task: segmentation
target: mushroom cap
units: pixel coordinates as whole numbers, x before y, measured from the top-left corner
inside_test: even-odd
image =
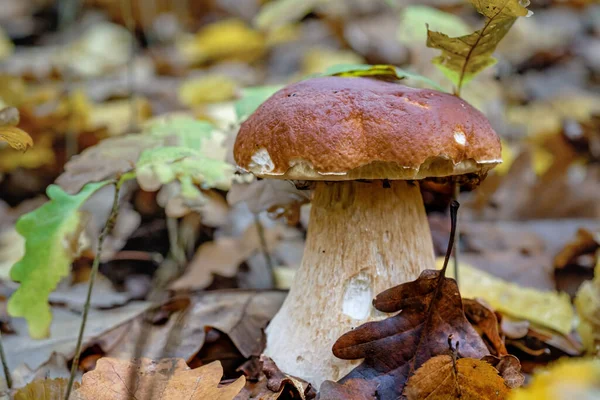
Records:
[[[287,86],[268,99],[242,124],[234,146],[234,158],[239,167],[260,177],[299,180],[340,180],[373,179],[407,180],[470,174],[482,177],[492,168],[501,162],[501,145],[498,137],[483,114],[459,97],[433,90],[412,88],[395,83],[366,78],[321,77],[306,80]]]

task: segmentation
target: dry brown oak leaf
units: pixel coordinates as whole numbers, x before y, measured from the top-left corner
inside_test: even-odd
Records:
[[[223,369],[219,360],[196,369],[191,370],[183,359],[169,358],[156,361],[146,358],[142,358],[137,361],[122,360],[105,357],[99,360],[95,370],[84,374],[81,385],[74,395],[75,400],[114,400],[145,399],[176,400],[184,399],[195,400],[233,400],[246,384],[243,376],[226,386],[219,387],[219,383],[222,377]],[[128,388],[131,372],[136,375],[133,388]]]
[[[338,382],[342,383],[349,379],[364,379],[378,381],[377,393],[380,399],[392,399],[400,397],[407,380],[418,368],[431,358],[448,352],[448,339],[451,334],[454,342],[459,341],[459,356],[479,359],[489,353],[482,339],[466,319],[457,285],[453,279],[441,277],[439,271],[424,270],[417,280],[399,285],[383,292],[376,297],[372,304],[377,310],[389,313],[401,312],[384,320],[367,323],[341,336],[333,346],[333,355],[343,359],[365,359],[362,363]]]
[[[455,360],[449,355],[439,355],[424,363],[408,381],[404,390],[404,394],[408,400],[419,400],[423,399],[432,400],[460,399],[465,400],[499,400],[507,398],[510,392],[503,379],[495,368],[485,361],[469,358]]]

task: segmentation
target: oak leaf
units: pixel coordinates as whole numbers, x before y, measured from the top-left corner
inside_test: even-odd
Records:
[[[343,383],[349,379],[362,378],[379,382],[378,395],[382,398],[396,398],[400,396],[409,376],[428,360],[435,356],[448,353],[447,339],[450,335],[460,343],[460,355],[465,357],[480,358],[489,353],[483,341],[465,317],[461,299],[455,280],[441,276],[439,271],[426,270],[414,281],[405,283],[387,290],[378,295],[372,304],[379,312],[401,312],[384,320],[367,323],[341,336],[333,346],[334,355],[343,359],[356,359],[365,358],[363,362],[339,381]]]
[[[229,385],[218,387],[223,373],[220,362],[216,361],[191,371],[184,360],[171,358],[155,361],[145,358],[134,361],[119,360],[105,357],[99,360],[95,370],[84,374],[80,388],[74,394],[75,400],[127,400],[131,398],[144,399],[154,398],[164,400],[189,399],[197,399],[232,400],[241,390],[245,383],[245,378],[241,377]],[[128,388],[126,384],[131,373],[136,373],[135,388]]]
[[[466,317],[485,341],[491,353],[495,355],[502,356],[508,354],[504,342],[500,336],[498,320],[493,310],[478,300],[467,299],[463,299],[463,305]]]
[[[425,362],[408,381],[405,388],[404,393],[408,400],[417,400],[421,399],[436,400],[459,398],[463,400],[494,400],[507,398],[509,390],[495,368],[486,362],[471,358],[462,358],[455,361],[451,355],[439,355]]]
[[[360,379],[349,379],[343,383],[339,383],[331,381],[326,381],[322,383],[317,400],[377,400],[377,390],[378,384],[374,381],[367,381]]]
[[[24,387],[19,389],[14,395],[14,400],[37,400],[41,399],[48,400],[58,400],[64,398],[66,391],[68,380],[64,378],[56,378],[54,379],[37,379],[31,382]],[[75,382],[75,389],[80,385]]]
[[[432,31],[428,29],[427,46],[433,48],[441,50],[442,54],[431,61],[457,86],[457,93],[459,93],[462,86],[484,69],[496,63],[492,55],[498,44],[508,32],[518,17],[530,15],[526,7],[530,2],[526,0],[469,0],[473,5],[486,19],[484,27],[470,34],[457,37],[450,37],[443,33]]]

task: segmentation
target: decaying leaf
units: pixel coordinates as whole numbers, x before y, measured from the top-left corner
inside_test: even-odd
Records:
[[[460,288],[462,296],[466,298],[482,298],[495,310],[519,318],[528,320],[555,330],[566,335],[570,332],[574,315],[569,296],[565,293],[560,293],[552,291],[543,291],[522,287],[495,277],[474,267],[461,262],[460,267]],[[448,276],[454,276],[453,265],[450,265],[447,272]],[[443,264],[443,258],[438,258],[436,262],[439,269]]]
[[[447,278],[440,279],[439,271],[425,270],[417,280],[399,285],[383,292],[376,297],[373,304],[377,310],[390,313],[402,311],[382,321],[369,322],[341,336],[333,346],[334,356],[344,359],[365,359],[361,364],[340,380],[341,384],[350,379],[366,379],[378,382],[377,394],[382,398],[396,398],[400,396],[408,378],[422,365],[432,357],[448,353],[448,338],[451,334],[454,340],[460,342],[460,355],[465,357],[480,358],[489,353],[481,338],[466,319],[458,288],[454,280]]]
[[[64,378],[57,378],[55,379],[40,379],[32,382],[17,391],[14,395],[14,400],[58,400],[64,398],[66,391],[68,380]],[[75,382],[75,389],[80,385]]]
[[[310,400],[315,398],[316,393],[313,387],[307,382],[283,373],[277,366],[273,360],[266,356],[261,355],[259,362],[261,370],[257,381],[253,382],[247,380],[245,388],[236,396],[235,400],[248,400],[252,399],[269,400],[288,399]]]
[[[5,142],[14,149],[21,151],[25,151],[33,145],[33,141],[29,134],[15,126],[19,123],[19,113],[17,109],[13,107],[8,107],[0,110],[0,140]]]
[[[575,263],[577,258],[582,255],[595,253],[600,247],[600,234],[595,234],[585,229],[580,228],[577,233],[575,239],[566,245],[554,258],[554,266],[558,269],[563,268],[572,263]]]
[[[478,400],[507,399],[510,390],[499,375],[497,370],[487,362],[471,358],[462,358],[454,361],[451,355],[439,355],[432,358],[422,365],[408,381],[404,390],[404,394],[408,400],[419,400],[423,399],[438,400],[457,398],[468,400]]]
[[[550,400],[593,399],[598,398],[598,392],[600,385],[600,359],[581,358],[571,359],[565,358],[551,364],[546,368],[536,371],[530,383],[527,387],[517,389],[510,395],[510,400]]]
[[[501,377],[504,379],[505,383],[509,388],[514,389],[522,386],[525,381],[525,377],[521,372],[521,365],[517,357],[510,355],[505,355],[501,357],[497,357],[490,355],[482,358],[482,360],[490,364],[497,369]]]
[[[233,400],[245,384],[245,378],[241,377],[231,384],[222,387],[218,387],[223,373],[222,365],[217,361],[191,371],[183,359],[164,359],[157,361],[144,358],[139,360],[127,361],[109,358],[101,358],[98,362],[95,370],[84,374],[81,385],[74,394],[74,398],[78,400],[128,400],[132,398],[144,399],[159,398],[165,400],[193,399],[200,400],[208,399],[221,400]],[[126,383],[133,372],[136,376],[134,388],[128,388]]]
[[[467,318],[482,337],[487,345],[491,354],[498,356],[502,356],[507,354],[507,351],[499,332],[499,325],[495,313],[480,301],[469,299],[463,299],[463,307]]]
[[[234,205],[244,201],[252,213],[258,213],[279,207],[285,208],[286,207],[300,206],[309,201],[310,197],[309,191],[302,191],[297,189],[295,185],[291,182],[283,180],[265,179],[261,180],[255,180],[247,184],[233,184],[227,195],[228,204]]]
[[[579,317],[579,323],[577,329],[582,339],[586,351],[591,355],[600,356],[600,261],[595,268],[595,276],[593,280],[584,282],[579,289],[575,300],[575,304]]]
[[[516,0],[470,0],[471,4],[487,19],[483,28],[471,34],[452,38],[443,33],[432,31],[428,29],[427,46],[441,50],[443,54],[433,59],[433,63],[457,86],[458,94],[462,86],[484,69],[492,65],[497,61],[492,56],[497,46],[512,26],[518,17],[527,16],[529,12],[526,7],[530,1]]]
[[[25,239],[25,256],[11,269],[11,278],[21,284],[8,303],[8,311],[12,316],[25,318],[28,322],[30,335],[35,338],[48,337],[51,318],[48,296],[62,278],[69,274],[71,262],[79,251],[79,237],[84,227],[79,209],[88,198],[109,182],[100,182],[86,185],[82,191],[74,196],[64,192],[56,185],[49,186],[47,192],[50,201],[39,208],[21,217],[16,224],[16,229]]]
[[[223,102],[232,99],[235,95],[237,85],[236,81],[226,75],[218,74],[211,74],[206,76],[189,80],[185,82],[180,86],[178,96],[181,103],[190,107],[196,106],[201,104],[208,103]]]

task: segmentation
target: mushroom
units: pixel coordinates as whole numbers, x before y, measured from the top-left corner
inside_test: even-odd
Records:
[[[366,78],[320,77],[306,80],[287,86],[266,101],[242,124],[234,146],[234,157],[240,168],[262,178],[314,181],[310,219],[302,262],[283,306],[268,326],[266,354],[285,372],[309,381],[318,388],[324,380],[338,380],[353,368],[357,362],[335,359],[331,350],[333,344],[342,334],[366,322],[384,318],[371,304],[375,295],[391,287],[417,278],[422,270],[435,268],[433,245],[419,186],[413,181],[427,178],[477,181],[502,160],[500,140],[483,114],[458,97],[432,90],[411,88],[395,83]]]

